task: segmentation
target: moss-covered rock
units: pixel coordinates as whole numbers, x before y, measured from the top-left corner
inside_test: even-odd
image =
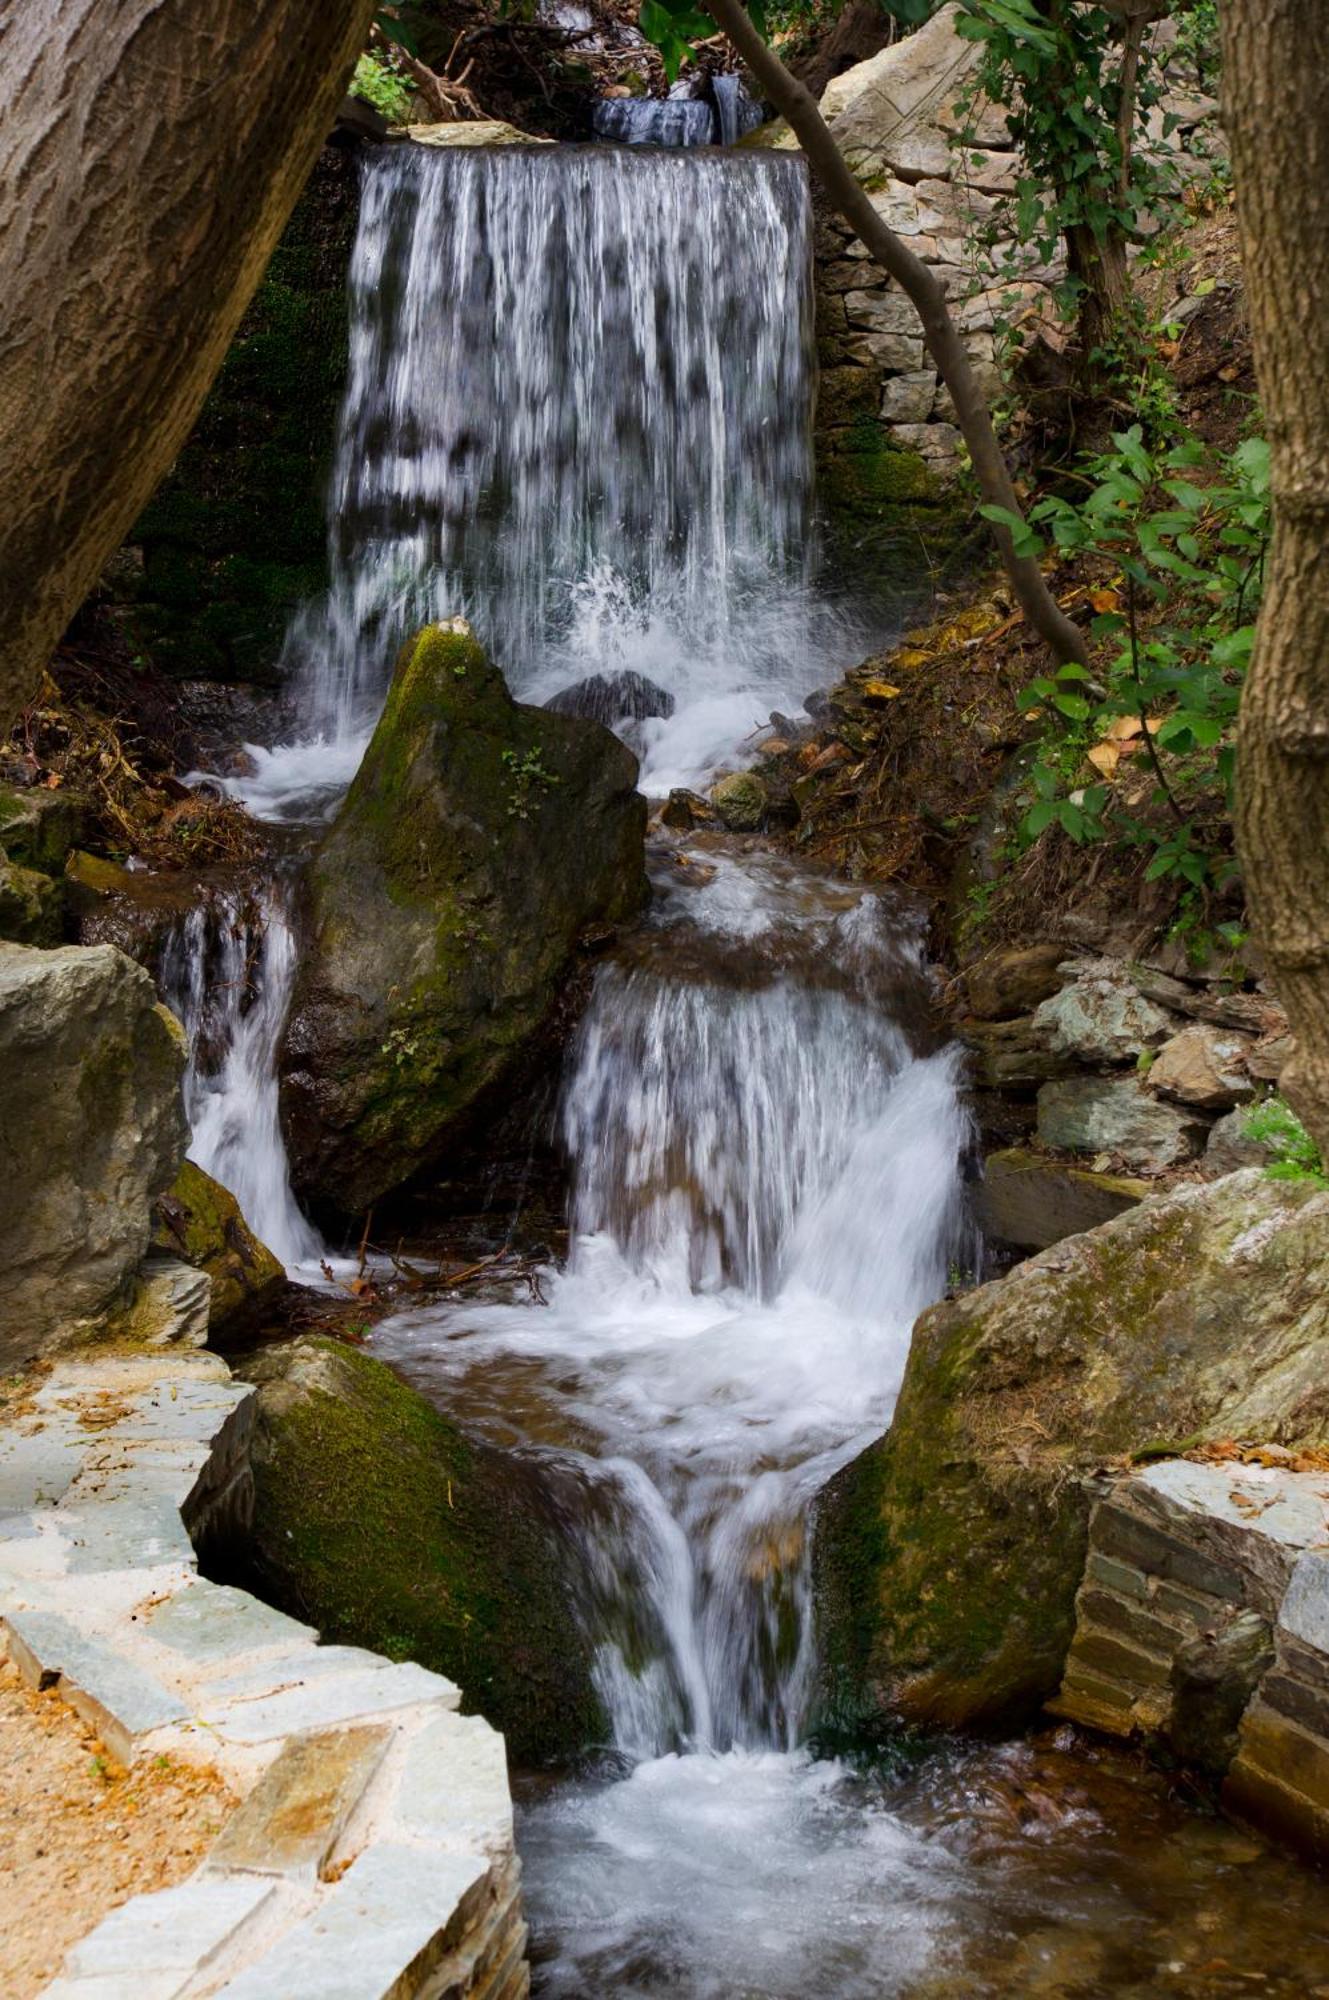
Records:
[[[251,1231],[233,1195],[190,1160],[184,1160],[170,1188],[157,1198],[153,1216],[152,1246],[208,1273],[212,1286],[208,1322],[209,1335],[214,1339],[247,1331],[276,1301],[286,1285],[285,1269],[277,1258]]]
[[[481,1712],[507,1736],[512,1757],[525,1763],[570,1757],[603,1735],[603,1721],[590,1682],[590,1650],[573,1617],[562,1543],[535,1465],[469,1440],[384,1364],[338,1342],[317,1337],[266,1350],[241,1371],[260,1386],[253,1458],[256,1520],[245,1572],[271,1601],[316,1625],[326,1638],[355,1643],[444,1672],[461,1685],[465,1710]]]
[[[769,795],[764,781],[753,772],[738,772],[722,777],[711,790],[710,801],[725,827],[732,831],[755,831],[763,824],[769,805]]]
[[[1184,1185],[1023,1263],[1009,1277],[929,1310],[917,1323],[892,1430],[833,1481],[819,1505],[815,1558],[827,1722],[852,1730],[897,1718],[949,1726],[1016,1721],[1056,1691],[1071,1636],[1097,1468],[1107,1460],[1224,1435],[1299,1444],[1329,1436],[1329,1194],[1246,1171],[1206,1186]]]
[[[83,837],[86,814],[80,799],[68,792],[37,787],[24,788],[0,785],[0,850],[13,864],[55,877],[62,873],[68,855]]]
[[[0,855],[0,939],[32,946],[55,946],[61,941],[63,930],[64,900],[61,885],[44,873],[12,863]]]
[[[643,857],[645,803],[635,791],[636,760],[599,724],[517,704],[463,620],[428,628],[403,649],[385,710],[338,817],[313,858],[306,881],[306,938],[282,1055],[284,1125],[297,1192],[344,1212],[359,1213],[435,1160],[485,1097],[505,1081],[567,994],[582,934],[636,914],[647,896]]]

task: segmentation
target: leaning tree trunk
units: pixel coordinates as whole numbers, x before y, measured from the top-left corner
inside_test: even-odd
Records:
[[[788,121],[827,194],[878,265],[901,286],[918,313],[926,345],[951,396],[983,499],[1020,519],[1020,503],[994,431],[988,406],[937,277],[884,222],[848,165],[810,92],[788,71],[754,26],[741,0],[704,0],[705,7],[753,74],[765,94]],[[1006,572],[1024,615],[1062,663],[1087,661],[1086,642],[1081,631],[1056,603],[1035,559],[1017,556],[1009,528],[997,522],[994,533]]]
[[[1296,1037],[1296,1052],[1282,1085],[1329,1161],[1329,371],[1324,360],[1329,337],[1329,10],[1322,0],[1223,0],[1221,11],[1225,122],[1231,143],[1256,363],[1271,448],[1274,529],[1255,650],[1241,708],[1238,768],[1238,841],[1255,932]]]
[[[183,443],[326,133],[370,25],[371,0],[0,0],[0,733],[32,694],[55,642]]]

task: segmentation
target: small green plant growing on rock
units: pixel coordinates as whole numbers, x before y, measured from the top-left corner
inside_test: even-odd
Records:
[[[544,766],[541,750],[537,747],[522,754],[512,748],[503,749],[502,758],[511,775],[512,781],[508,794],[507,814],[525,820],[529,818],[534,799],[533,795],[539,790],[548,791],[561,781]]]
[[[410,117],[413,93],[411,87],[386,64],[374,55],[365,53],[358,59],[351,83],[351,94],[366,101],[391,124],[398,125],[406,123]]]
[[[1329,1187],[1319,1149],[1311,1135],[1285,1100],[1277,1096],[1272,1096],[1244,1112],[1242,1123],[1244,1135],[1268,1148],[1273,1156],[1264,1170],[1269,1178]]]

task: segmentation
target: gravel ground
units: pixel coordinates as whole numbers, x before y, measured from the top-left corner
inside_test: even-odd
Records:
[[[128,1774],[111,1760],[95,1735],[52,1691],[34,1695],[23,1686],[12,1664],[0,1664],[0,1994],[7,2000],[30,2000],[56,1975],[66,1950],[113,1908],[137,1893],[169,1887],[193,1871],[236,1800],[217,1773],[153,1758]]]

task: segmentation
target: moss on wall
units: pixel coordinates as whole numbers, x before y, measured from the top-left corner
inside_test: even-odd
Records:
[[[325,147],[235,339],[194,431],[128,539],[144,556],[132,626],[141,647],[163,671],[180,677],[271,683],[286,624],[298,602],[322,588],[326,578],[324,503],[336,421],[347,365],[346,281],[358,203],[358,163],[354,153]]]

